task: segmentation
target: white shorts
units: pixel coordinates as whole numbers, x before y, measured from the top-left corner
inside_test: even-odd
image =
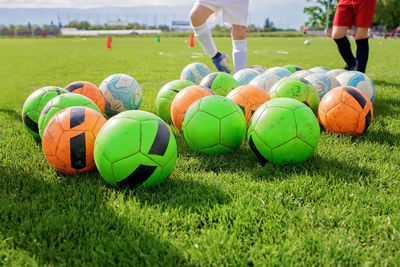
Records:
[[[247,27],[248,14],[249,0],[196,0],[195,5],[200,5],[208,8],[214,11],[215,15],[218,17],[221,12],[222,14],[222,19],[224,23],[239,25],[245,26]]]

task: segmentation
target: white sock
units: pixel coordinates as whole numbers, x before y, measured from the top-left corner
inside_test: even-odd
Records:
[[[217,53],[218,52],[216,48],[216,46],[213,40],[210,28],[208,26],[206,21],[204,24],[197,27],[193,27],[196,39],[197,39],[203,49],[205,53],[211,57],[214,57]]]
[[[232,42],[233,46],[232,53],[234,65],[234,70],[235,74],[238,71],[247,67],[247,60],[248,56],[247,49],[247,40],[233,40]]]

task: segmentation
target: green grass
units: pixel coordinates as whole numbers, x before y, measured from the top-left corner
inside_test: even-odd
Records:
[[[316,155],[305,163],[293,166],[276,167],[268,164],[264,167],[260,166],[246,144],[232,154],[215,156],[198,155],[188,149],[181,134],[174,131],[178,142],[178,159],[176,167],[168,179],[159,187],[135,190],[110,188],[95,171],[70,177],[59,174],[47,164],[39,143],[32,139],[22,125],[20,114],[25,99],[34,90],[47,85],[64,86],[72,81],[85,80],[98,84],[110,74],[125,73],[137,78],[144,92],[142,109],[155,113],[155,100],[158,90],[167,82],[178,78],[183,66],[198,60],[211,66],[208,57],[191,58],[183,55],[192,52],[201,52],[199,45],[192,49],[188,48],[187,38],[162,38],[159,44],[155,38],[121,38],[113,37],[113,49],[105,50],[105,38],[73,39],[0,39],[0,265],[161,265],[166,266],[189,265],[397,265],[400,261],[400,126],[400,40],[370,40],[371,53],[367,73],[376,85],[375,115],[368,133],[358,138],[341,137],[323,133]],[[306,69],[316,66],[325,66],[332,69],[344,67],[332,39],[312,39],[312,46],[303,46],[304,38],[248,38],[249,65],[258,64],[268,67],[296,64]],[[217,45],[222,51],[230,54],[231,42],[230,38],[216,38]],[[273,51],[288,51],[287,56]]]

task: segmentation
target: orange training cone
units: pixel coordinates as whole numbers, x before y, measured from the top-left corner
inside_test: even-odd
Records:
[[[194,45],[194,34],[192,33],[190,37],[190,40],[189,47],[192,47],[190,48],[194,47],[195,43]]]
[[[106,45],[107,49],[111,49],[111,42],[110,37],[111,36],[107,35],[107,47]]]

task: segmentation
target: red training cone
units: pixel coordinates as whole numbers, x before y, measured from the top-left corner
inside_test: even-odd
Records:
[[[189,47],[192,47],[190,48],[194,47],[195,43],[194,45],[194,34],[192,33],[190,37],[190,40]]]
[[[111,49],[111,42],[110,37],[111,36],[107,35],[107,44],[106,48],[109,49]]]

